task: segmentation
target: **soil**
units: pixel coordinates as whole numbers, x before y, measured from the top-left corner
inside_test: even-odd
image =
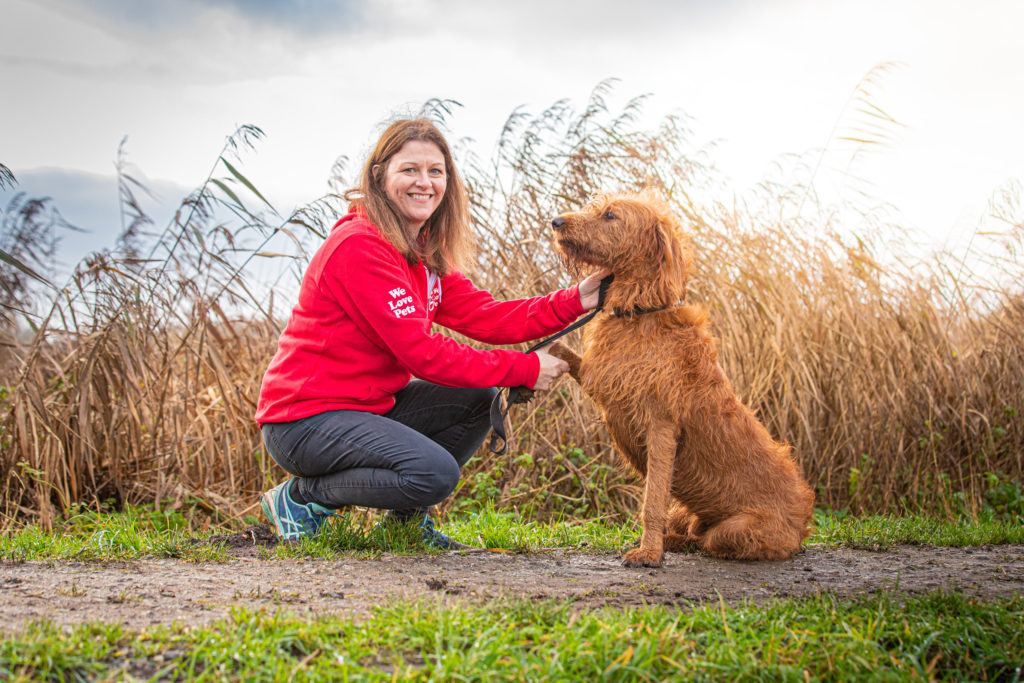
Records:
[[[954,590],[982,598],[1024,594],[1024,545],[966,547],[901,546],[880,550],[810,546],[789,561],[760,563],[718,560],[701,554],[670,553],[660,568],[631,569],[623,567],[617,554],[555,549],[523,554],[489,551],[454,551],[442,555],[354,557],[332,560],[266,558],[278,539],[262,524],[241,532],[211,539],[224,544],[231,559],[225,562],[196,563],[170,559],[149,559],[127,562],[0,562],[0,629],[15,630],[30,621],[45,618],[65,627],[85,621],[120,622],[132,631],[175,622],[191,626],[228,616],[231,606],[286,611],[301,617],[331,614],[363,616],[392,597],[475,604],[501,595],[534,599],[570,600],[579,609],[665,605],[687,608],[693,603],[723,600],[732,605],[748,599],[758,604],[779,597],[815,595],[826,591],[845,598],[882,589],[910,594],[939,589]]]

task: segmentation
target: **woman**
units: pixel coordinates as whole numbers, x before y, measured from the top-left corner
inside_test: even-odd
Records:
[[[500,303],[474,286],[457,270],[468,258],[472,244],[466,196],[445,139],[430,121],[420,119],[396,121],[384,132],[364,166],[358,190],[349,191],[350,212],[340,219],[310,262],[302,281],[299,296],[263,381],[256,415],[269,453],[293,477],[262,495],[262,508],[284,540],[315,533],[335,508],[354,505],[387,509],[386,523],[419,522],[426,543],[446,549],[464,547],[436,530],[426,512],[455,490],[460,469],[484,440],[489,427],[489,407],[497,386],[525,386],[544,390],[568,368],[564,362],[542,351],[531,354],[510,350],[478,350],[430,331],[434,322],[480,341],[495,344],[517,343],[551,334],[596,305],[601,272],[570,288],[541,297]]]

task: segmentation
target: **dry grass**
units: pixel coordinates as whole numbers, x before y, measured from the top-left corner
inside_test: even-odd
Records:
[[[739,206],[714,203],[707,152],[691,148],[683,120],[668,117],[653,131],[638,125],[641,99],[611,115],[603,83],[580,114],[561,102],[535,118],[518,112],[509,119],[495,157],[484,162],[462,154],[481,245],[476,281],[504,298],[540,294],[570,282],[549,247],[550,217],[584,203],[592,191],[658,186],[690,224],[697,256],[688,298],[709,308],[726,372],[776,437],[790,441],[822,503],[879,512],[904,508],[942,512],[976,509],[983,499],[986,471],[1024,478],[1024,428],[1018,415],[1024,395],[1024,303],[1019,252],[1024,235],[1019,188],[996,198],[992,213],[1005,223],[1005,255],[983,271],[1006,277],[995,286],[967,268],[965,255],[900,264],[888,248],[895,230],[864,209],[854,213],[818,203],[812,181],[766,184]],[[211,174],[155,243],[149,259],[124,259],[127,248],[83,263],[30,342],[16,347],[4,365],[0,463],[6,515],[51,521],[62,508],[107,500],[175,504],[191,498],[228,519],[255,512],[257,493],[282,476],[264,451],[252,417],[262,374],[272,354],[308,247],[341,209],[332,197],[287,218],[278,217],[228,159],[259,132],[246,127],[232,137]],[[498,459],[482,451],[466,473],[464,490],[447,505],[460,506],[485,498],[539,515],[575,514],[620,516],[636,509],[639,491],[631,478],[618,470],[612,448],[592,406],[569,380],[527,406],[512,409],[515,436],[509,454]],[[141,216],[125,174],[122,197],[130,216]],[[447,102],[427,103],[436,116],[446,116]]]

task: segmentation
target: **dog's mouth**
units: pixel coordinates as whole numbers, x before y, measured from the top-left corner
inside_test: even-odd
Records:
[[[571,240],[562,238],[557,238],[556,241],[557,248],[564,256],[574,256],[580,252],[581,248],[579,244]]]
[[[556,238],[556,249],[564,266],[574,276],[579,276],[594,266],[603,266],[597,259],[597,255],[585,244],[567,238]]]
[[[568,263],[583,262],[587,261],[588,250],[584,244],[568,239],[558,238],[556,242],[556,249],[559,253],[564,261]]]

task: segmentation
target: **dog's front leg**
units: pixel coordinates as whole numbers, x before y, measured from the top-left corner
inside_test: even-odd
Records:
[[[560,342],[555,342],[547,348],[547,353],[568,363],[570,376],[579,383],[580,381],[580,373],[581,357]]]
[[[671,500],[671,489],[677,440],[675,427],[671,421],[663,421],[652,425],[647,434],[647,466],[642,514],[643,530],[639,548],[631,550],[624,555],[623,564],[628,567],[636,567],[645,566],[656,567],[661,565],[664,552],[664,531]]]

